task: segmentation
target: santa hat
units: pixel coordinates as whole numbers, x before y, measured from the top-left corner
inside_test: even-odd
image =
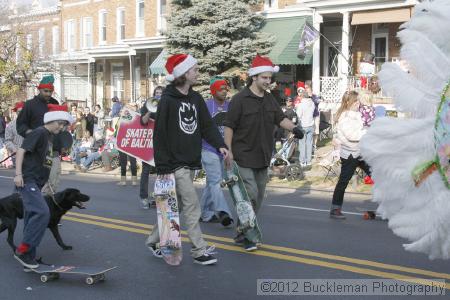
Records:
[[[305,82],[299,81],[297,83],[297,91],[301,90],[305,90],[306,89],[305,86]]]
[[[38,89],[48,89],[53,91],[54,90],[54,86],[53,84],[55,80],[53,76],[54,75],[47,75],[49,76],[44,76],[40,82]]]
[[[269,58],[260,56],[261,55],[257,55],[254,59],[252,63],[251,67],[248,71],[249,76],[254,76],[264,72],[270,72],[275,73],[279,71],[279,66],[275,66]]]
[[[197,64],[197,60],[195,58],[188,54],[174,54],[167,59],[167,62],[165,66],[167,71],[168,71],[168,75],[166,75],[166,80],[171,81],[183,75],[184,74],[195,65]]]
[[[67,105],[48,104],[48,112],[44,114],[44,124],[46,124],[53,121],[66,121],[71,124],[75,122],[72,116],[68,113],[68,109]]]
[[[216,78],[214,81],[213,79],[210,85],[210,89],[211,93],[213,96],[225,86],[228,90],[228,84],[226,80],[220,78]]]
[[[14,105],[16,106],[12,109],[12,111],[16,112],[24,107],[25,103],[24,101],[20,101],[22,102],[18,102]]]

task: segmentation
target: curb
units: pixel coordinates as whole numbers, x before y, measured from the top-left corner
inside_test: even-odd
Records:
[[[305,187],[295,188],[268,184],[267,187],[268,190],[280,190],[292,192],[297,192],[306,191],[310,193],[312,192],[329,194],[334,192],[334,189],[322,189],[311,187],[313,188]],[[62,170],[62,175],[69,175],[92,176],[106,176],[115,178],[119,178],[121,174],[93,172],[89,172],[83,173],[72,170]],[[367,196],[371,196],[371,193],[357,192],[346,191],[346,194],[351,195]],[[194,185],[199,186],[203,186],[205,182],[194,182]],[[137,177],[140,178],[140,176]]]

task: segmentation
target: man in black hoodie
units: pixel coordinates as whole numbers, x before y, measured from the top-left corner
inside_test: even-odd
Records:
[[[177,194],[180,208],[182,212],[188,235],[193,245],[191,251],[195,263],[206,265],[217,263],[217,259],[211,255],[213,248],[208,246],[202,235],[199,223],[201,212],[199,201],[192,181],[194,170],[202,169],[201,160],[202,138],[223,154],[224,158],[228,161],[228,151],[221,135],[210,115],[202,96],[193,90],[192,86],[197,82],[198,74],[198,68],[196,59],[189,55],[183,54],[177,54],[169,57],[166,66],[169,75],[165,78],[171,82],[163,93],[157,109],[154,138],[155,163],[158,177],[173,173],[175,177]],[[155,256],[161,257],[161,253],[157,245],[160,241],[157,223],[147,240],[146,244]]]
[[[25,102],[24,108],[22,110],[19,114],[16,121],[17,130],[18,134],[25,138],[33,130],[44,125],[44,115],[49,111],[48,104],[59,105],[58,101],[52,97],[54,89],[54,79],[53,74],[42,78],[38,87],[39,90],[39,94],[33,98]],[[52,194],[57,190],[59,183],[59,179],[61,172],[61,164],[59,156],[63,150],[61,146],[62,141],[61,139],[61,135],[56,135],[52,137],[53,149],[53,162],[48,184],[45,185],[42,191],[48,195]]]

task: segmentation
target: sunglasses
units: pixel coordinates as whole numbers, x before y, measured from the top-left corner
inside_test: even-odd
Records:
[[[52,93],[53,91],[54,90],[45,89],[41,90],[46,93]]]

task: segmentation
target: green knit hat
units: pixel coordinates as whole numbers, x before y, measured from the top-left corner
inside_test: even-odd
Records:
[[[48,76],[44,76],[40,82],[38,89],[49,89],[53,91],[54,90],[54,86],[53,84],[55,80],[54,76],[52,75],[46,75]]]

